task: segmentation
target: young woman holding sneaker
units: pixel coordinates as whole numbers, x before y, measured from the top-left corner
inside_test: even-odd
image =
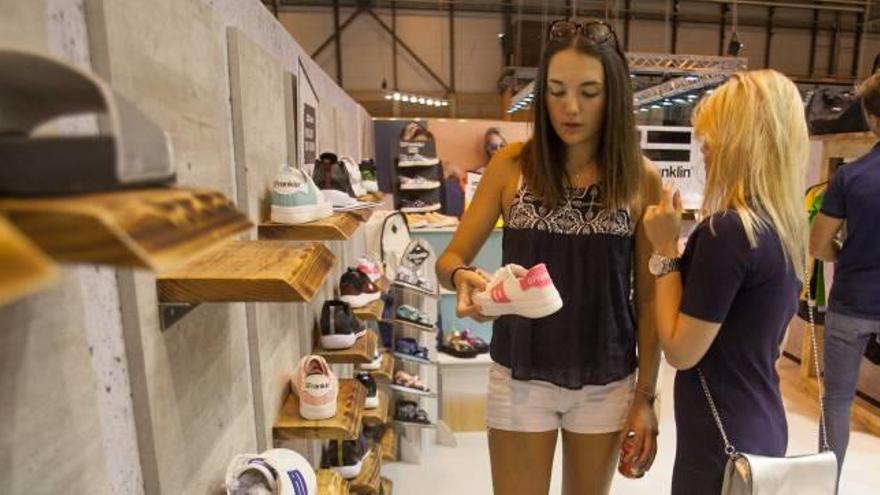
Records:
[[[652,408],[659,357],[652,304],[653,277],[646,271],[651,250],[640,221],[645,208],[659,200],[660,182],[657,172],[639,153],[627,62],[609,25],[600,21],[559,21],[552,23],[536,82],[533,137],[529,142],[508,145],[493,157],[453,240],[436,264],[440,282],[458,293],[458,315],[485,321],[508,301],[529,303],[534,294],[548,299],[547,317],[529,318],[532,312],[506,312],[494,322],[488,406],[489,442],[494,490],[500,494],[547,494],[554,452],[560,428],[563,442],[563,489],[565,494],[608,494],[621,449],[626,453],[621,462],[630,476],[649,469],[656,451],[657,422]],[[504,284],[493,284],[488,296],[495,306],[488,312],[479,303],[490,277],[471,264],[501,214],[504,218],[503,263],[521,265],[499,273],[499,278],[513,279],[509,291]],[[562,302],[561,308],[553,308],[555,290]]]

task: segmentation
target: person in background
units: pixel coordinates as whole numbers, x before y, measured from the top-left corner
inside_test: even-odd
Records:
[[[500,130],[496,127],[489,127],[484,134],[483,147],[486,159],[487,164],[497,152],[506,147],[508,143],[502,135]],[[478,171],[482,173],[482,168]]]
[[[643,222],[655,253],[651,260],[651,270],[656,276],[657,331],[667,361],[677,369],[674,394],[677,446],[672,483],[672,495],[702,495],[720,493],[727,453],[701,381],[703,375],[731,443],[739,452],[778,457],[785,456],[789,433],[775,366],[786,328],[797,308],[805,262],[807,225],[802,205],[805,166],[809,157],[809,139],[801,98],[794,83],[774,70],[738,73],[698,105],[693,118],[694,132],[702,142],[707,177],[702,212],[705,219],[694,229],[680,258],[678,247],[682,209],[679,194],[665,185],[660,204],[649,207]]]
[[[653,279],[646,270],[650,249],[640,222],[645,208],[659,199],[660,173],[639,153],[628,65],[611,27],[602,21],[590,20],[552,22],[537,78],[534,136],[526,143],[511,144],[494,155],[452,241],[437,263],[438,278],[445,287],[458,291],[457,316],[485,320],[471,296],[486,287],[486,277],[471,264],[500,216],[504,217],[503,261],[528,267],[544,263],[563,301],[562,310],[538,320],[508,314],[495,320],[489,352],[494,362],[490,372],[487,415],[489,449],[495,493],[504,495],[547,494],[556,443],[562,429],[563,494],[607,495],[622,447],[624,472],[637,477],[651,466],[656,450],[657,421],[652,406],[659,363],[659,350],[654,328]]]
[[[825,407],[829,442],[842,469],[849,441],[850,413],[856,389],[861,358],[871,336],[880,333],[880,148],[876,145],[869,153],[852,163],[841,167],[834,175],[825,193],[820,212],[814,220],[810,237],[810,254],[824,261],[836,263],[825,321],[824,346]],[[875,73],[862,84],[859,89],[869,127],[875,135],[880,136],[880,74]],[[836,239],[845,226],[846,237],[841,246]]]

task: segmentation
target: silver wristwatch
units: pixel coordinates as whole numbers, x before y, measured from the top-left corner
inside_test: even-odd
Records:
[[[648,265],[649,272],[656,277],[659,277],[679,270],[681,257],[671,258],[655,253],[650,257]]]

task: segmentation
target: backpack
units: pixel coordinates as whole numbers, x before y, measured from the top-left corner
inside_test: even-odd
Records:
[[[379,263],[388,280],[394,280],[403,255],[411,241],[409,227],[405,215],[398,210],[380,210],[374,212],[365,224],[366,254]]]

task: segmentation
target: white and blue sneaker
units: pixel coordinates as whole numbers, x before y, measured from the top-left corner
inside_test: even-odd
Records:
[[[271,197],[271,213],[270,217],[272,222],[290,224],[302,224],[325,218],[333,214],[332,204],[327,203],[317,187],[309,176],[303,172],[284,163],[273,181]]]

